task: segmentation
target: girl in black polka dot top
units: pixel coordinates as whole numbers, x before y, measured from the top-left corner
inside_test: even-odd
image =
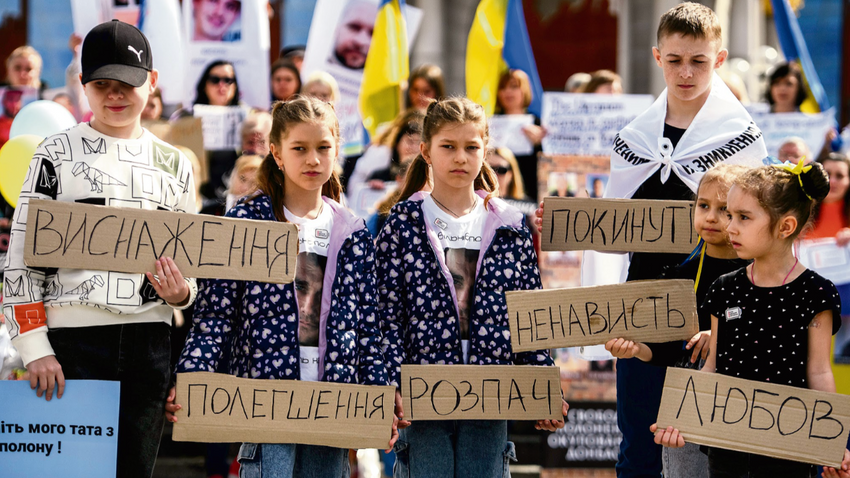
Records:
[[[799,263],[791,251],[794,240],[808,224],[815,204],[824,198],[829,190],[828,178],[819,164],[804,167],[802,162],[798,165],[765,166],[748,171],[736,179],[728,195],[729,238],[739,257],[754,260],[749,266],[719,277],[710,288],[702,307],[711,313],[712,327],[709,355],[703,370],[741,378],[830,392],[836,392],[829,356],[832,336],[840,325],[840,300],[833,283]],[[812,465],[710,447],[709,452],[710,476],[755,476],[748,473],[757,471],[759,476],[810,477]],[[673,447],[684,446],[684,441],[675,429],[656,431],[656,442]],[[850,476],[850,451],[846,451],[841,470],[825,468],[824,477]]]

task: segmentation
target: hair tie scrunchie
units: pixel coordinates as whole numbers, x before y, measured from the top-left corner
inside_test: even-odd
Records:
[[[801,189],[808,199],[815,202],[815,199],[807,193],[803,185],[801,177],[802,173],[808,172],[812,167],[811,165],[807,166],[804,165],[805,157],[802,157],[795,166],[790,163],[791,162],[786,161],[785,163],[771,165],[774,167],[786,170],[797,177]]]

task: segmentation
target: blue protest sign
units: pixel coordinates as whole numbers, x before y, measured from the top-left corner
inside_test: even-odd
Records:
[[[28,381],[0,381],[0,395],[3,405],[0,409],[0,459],[3,477],[39,477],[86,478],[115,477],[117,444],[120,386],[118,382],[86,380],[68,380],[61,400],[54,397],[50,402],[36,396]]]

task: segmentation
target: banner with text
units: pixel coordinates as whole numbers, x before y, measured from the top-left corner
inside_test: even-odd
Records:
[[[31,200],[28,205],[25,262],[29,267],[56,267],[105,270],[132,273],[155,272],[155,261],[161,257],[172,257],[184,277],[248,280],[275,283],[288,283],[294,279],[298,244],[296,226],[289,223],[229,218],[163,211],[98,206],[49,200]]]
[[[825,112],[812,114],[804,113],[771,113],[767,110],[763,110],[756,108],[748,108],[754,121],[761,131],[767,148],[768,154],[778,158],[781,145],[790,137],[797,137],[802,139],[810,150],[809,161],[817,158],[824,144],[826,135],[835,125],[835,111],[831,109]]]
[[[115,477],[116,468],[120,383],[111,381],[79,380],[67,380],[62,398],[53,397],[50,401],[38,397],[28,381],[0,381],[0,393],[6,406],[0,407],[0,461],[2,465],[2,477],[37,477],[60,476],[64,478],[86,478]]]
[[[544,349],[604,344],[611,339],[622,338],[639,342],[659,343],[691,338],[699,331],[693,280],[671,280],[633,281],[622,284],[549,290],[513,291],[506,292],[512,350],[518,352]]]
[[[657,423],[660,429],[672,426],[680,431],[686,442],[826,466],[840,467],[850,432],[850,406],[850,396],[736,378],[714,373],[708,373],[678,368],[668,368]]]
[[[547,419],[562,420],[560,378],[558,367],[530,366],[426,365],[402,365],[401,391],[406,420],[532,420]]]
[[[543,138],[542,147],[545,154],[560,155],[610,156],[615,135],[636,117],[650,107],[654,100],[651,95],[616,95],[546,92],[543,96],[542,124],[547,130],[547,135]]]
[[[541,237],[543,251],[562,251],[585,250],[620,252],[644,252],[691,253],[700,239],[693,226],[693,202],[687,201],[575,198],[545,197],[544,203],[543,231]]]
[[[390,386],[372,386],[310,381],[244,379],[225,374],[197,372],[177,374],[176,402],[183,406],[178,412],[173,434],[173,440],[212,443],[250,442],[255,443],[294,443],[358,449],[367,448],[386,449],[390,440],[393,420],[395,388]]]

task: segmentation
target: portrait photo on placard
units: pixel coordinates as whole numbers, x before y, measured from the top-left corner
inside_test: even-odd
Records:
[[[238,0],[191,0],[192,15],[190,19],[191,25],[191,41],[198,42],[236,42],[241,40],[242,34],[242,27],[241,16],[242,2]]]
[[[547,186],[548,196],[565,197],[575,197],[578,191],[578,178],[576,173],[570,172],[553,172],[549,174]]]
[[[327,262],[327,257],[313,252],[303,252],[298,255],[296,263],[296,271],[294,284],[297,302],[299,306],[299,343],[303,346],[316,347],[319,343],[319,330],[325,269]]]
[[[590,198],[602,198],[608,181],[608,174],[588,174],[586,177],[586,183],[585,188]]]
[[[480,250],[476,250],[461,248],[445,248],[445,254],[446,264],[452,277],[456,293],[461,335],[463,339],[469,339],[469,318],[473,299],[474,301],[473,291],[477,264]]]
[[[377,6],[374,2],[367,0],[350,0],[345,6],[335,33],[332,52],[329,62],[338,64],[353,70],[361,70],[365,64],[372,38],[377,11]]]

